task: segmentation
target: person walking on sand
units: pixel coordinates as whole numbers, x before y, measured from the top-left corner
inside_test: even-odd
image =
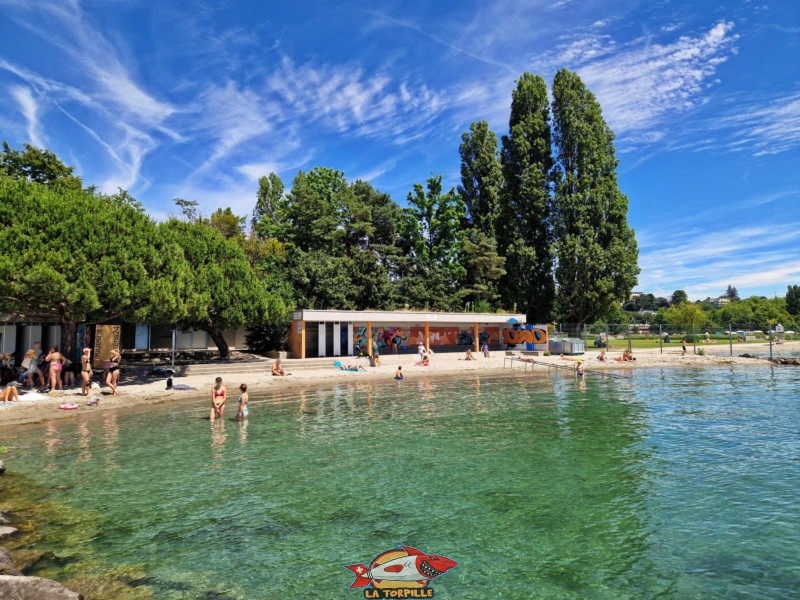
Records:
[[[92,373],[91,358],[91,349],[87,347],[84,349],[80,360],[81,364],[81,375],[82,381],[81,390],[81,394],[88,397],[91,386]]]
[[[210,421],[213,423],[216,417],[223,419],[224,409],[225,403],[227,399],[227,390],[221,377],[217,377],[215,380],[215,385],[212,389],[211,394],[211,402]]]
[[[121,355],[117,350],[112,350],[109,359],[108,374],[106,378],[106,383],[112,390],[112,395],[118,395],[118,385],[120,374]]]
[[[63,355],[59,351],[58,346],[53,346],[48,354],[45,358],[45,360],[49,365],[48,374],[49,372],[49,385],[51,391],[59,390],[63,391],[63,384],[61,376],[61,372],[63,367],[64,359]]]
[[[488,343],[484,343],[482,347],[482,351],[485,358],[490,358],[490,352]]]
[[[682,347],[682,356],[686,356],[688,339],[684,336],[681,341]]]
[[[38,375],[40,386],[44,388],[45,384],[44,376],[38,364],[38,360],[42,353],[40,342],[35,342],[32,348],[27,351],[22,366],[27,368],[27,387],[33,387],[34,383],[34,377]]]
[[[247,391],[248,387],[247,384],[242,383],[239,388],[241,393],[238,398],[238,408],[237,413],[235,418],[240,421],[247,420],[249,415],[249,410],[248,405],[249,395]]]
[[[420,361],[422,361],[425,355],[425,348],[424,344],[420,341],[417,348],[418,353]]]

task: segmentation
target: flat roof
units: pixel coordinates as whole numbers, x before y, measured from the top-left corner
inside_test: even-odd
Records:
[[[421,323],[425,322],[443,324],[520,324],[526,323],[526,315],[522,314],[470,313],[399,311],[372,311],[322,310],[302,309],[292,313],[292,320],[315,322],[367,322],[392,324],[403,323]]]

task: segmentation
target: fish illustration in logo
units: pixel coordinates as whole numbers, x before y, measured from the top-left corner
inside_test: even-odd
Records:
[[[458,565],[456,561],[440,555],[428,554],[412,547],[400,546],[403,551],[395,550],[384,553],[377,557],[368,568],[365,564],[356,564],[344,566],[357,577],[350,588],[356,588],[369,586],[378,587],[385,582],[394,582],[393,587],[403,587],[401,582],[407,582],[415,587],[427,585],[429,580],[437,578]]]

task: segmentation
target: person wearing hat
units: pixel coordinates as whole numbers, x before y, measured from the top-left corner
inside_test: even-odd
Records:
[[[81,391],[84,396],[88,396],[91,386],[91,380],[93,374],[91,362],[91,348],[85,347],[83,350],[82,355],[80,360],[81,364],[81,368],[82,386]]]
[[[576,366],[576,373],[579,377],[583,377],[585,373],[585,369],[583,364],[583,360],[578,360]]]

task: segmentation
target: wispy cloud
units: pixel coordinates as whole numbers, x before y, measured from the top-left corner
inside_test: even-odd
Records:
[[[696,107],[704,102],[704,91],[711,83],[718,66],[727,60],[734,50],[733,44],[737,38],[732,32],[733,22],[721,21],[704,33],[693,36],[682,36],[673,42],[653,43],[647,38],[620,45],[610,36],[598,34],[581,37],[565,44],[545,58],[546,63],[554,67],[568,66],[577,71],[585,82],[599,98],[605,115],[616,132],[625,136],[631,133],[659,129],[668,118]]]
[[[27,125],[26,130],[29,142],[35,146],[40,147],[46,146],[41,130],[41,126],[39,118],[39,106],[31,91],[30,87],[24,86],[11,86],[10,93],[18,103],[20,107],[20,111],[25,118]]]
[[[711,126],[727,131],[734,139],[726,144],[728,149],[752,152],[756,156],[782,153],[800,145],[800,92],[794,92],[765,102],[755,103],[740,108],[734,113],[716,120]]]
[[[336,131],[350,133],[354,135],[388,140],[395,144],[401,145],[422,135],[426,128],[445,108],[444,97],[423,84],[413,84],[407,81],[394,82],[388,75],[376,74],[369,77],[362,68],[343,65],[298,65],[288,57],[284,56],[278,69],[268,78],[267,89],[276,95],[296,120],[317,122]]]

